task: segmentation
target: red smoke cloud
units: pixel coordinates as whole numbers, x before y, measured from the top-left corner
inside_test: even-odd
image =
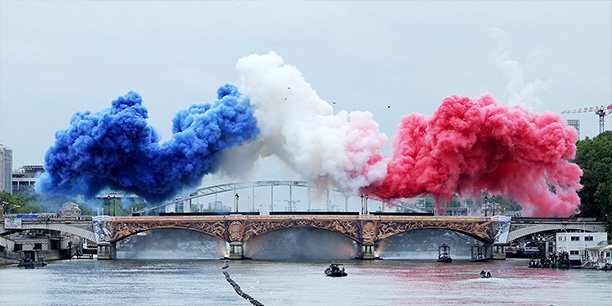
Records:
[[[575,157],[577,133],[554,113],[535,114],[519,107],[508,107],[497,104],[493,96],[487,95],[474,99],[457,95],[446,97],[431,118],[418,114],[413,114],[403,117],[393,144],[394,148],[393,156],[388,165],[388,173],[381,185],[374,188],[373,193],[383,199],[417,196],[428,193],[433,194],[437,201],[451,199],[455,191],[461,196],[480,196],[483,190],[492,194],[510,196],[522,205],[525,213],[535,216],[566,216],[575,211],[580,201],[575,190],[581,188],[579,182],[582,172],[578,166],[567,160]]]

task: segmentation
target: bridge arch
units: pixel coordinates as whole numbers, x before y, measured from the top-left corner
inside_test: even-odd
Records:
[[[214,235],[209,232],[196,229],[192,228],[172,226],[160,226],[158,227],[153,227],[146,229],[140,229],[136,231],[131,232],[131,234],[123,235],[112,241],[114,243],[118,243],[126,239],[127,238],[131,237],[140,233],[144,233],[153,231],[158,230],[170,229],[181,230],[188,230],[186,231],[194,232],[215,238],[224,241],[226,240],[224,239]]]
[[[115,243],[135,234],[158,229],[180,229],[193,231],[205,234],[222,240],[226,240],[225,233],[225,226],[223,221],[201,222],[145,222],[134,220],[133,221],[113,223],[113,234],[110,238],[110,242]]]
[[[0,246],[5,248],[10,249],[13,247],[14,244],[15,243],[10,240],[5,238],[6,237],[0,236]]]
[[[574,230],[592,232],[603,231],[606,229],[603,226],[595,224],[587,224],[575,223],[573,224],[541,224],[520,228],[509,232],[508,239],[507,241],[510,242],[523,237],[542,232],[554,231]]]
[[[76,236],[83,238],[87,240],[95,242],[96,238],[94,232],[84,229],[66,224],[51,223],[47,224],[41,223],[43,224],[30,224],[24,223],[21,228],[16,231],[22,231],[34,229],[45,230],[51,230],[69,233]]]
[[[359,234],[360,232],[360,224],[356,219],[348,220],[336,220],[329,222],[324,220],[320,220],[308,218],[291,218],[284,220],[279,220],[276,222],[271,221],[263,222],[249,222],[245,225],[243,242],[247,242],[248,240],[274,231],[291,228],[312,228],[324,230],[340,234],[358,243],[362,243],[363,241]]]
[[[364,228],[364,233],[370,231],[368,228],[378,227],[378,232],[375,236],[374,242],[377,242],[397,234],[408,232],[420,229],[444,229],[462,233],[479,241],[487,243],[493,243],[495,239],[495,232],[493,221],[489,218],[472,218],[466,223],[463,217],[451,218],[430,217],[432,218],[426,218],[416,219],[412,222],[405,222],[387,221],[381,220],[377,226],[373,224],[369,226],[365,223]]]
[[[352,259],[359,256],[359,244],[347,236],[335,231],[313,227],[305,227],[295,226],[269,231],[256,237],[252,237],[243,244],[244,250],[244,254],[248,258],[268,260],[299,259],[321,260],[334,259]]]
[[[436,226],[422,226],[424,227],[408,229],[404,231],[400,231],[389,233],[383,235],[379,235],[376,242],[380,242],[383,240],[390,238],[394,236],[419,230],[432,229],[447,230],[462,234],[481,242],[486,243],[492,243],[491,239],[481,237],[476,233],[468,231],[462,229],[458,229]]]

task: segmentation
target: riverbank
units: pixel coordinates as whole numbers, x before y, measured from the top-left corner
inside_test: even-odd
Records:
[[[5,265],[16,264],[20,262],[17,260],[8,258],[0,257],[0,265]]]

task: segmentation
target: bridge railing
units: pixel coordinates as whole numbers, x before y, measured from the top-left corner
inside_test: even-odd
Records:
[[[573,223],[592,222],[605,222],[607,218],[603,217],[596,218],[574,217],[517,217],[512,218],[513,223],[558,223],[569,222]]]

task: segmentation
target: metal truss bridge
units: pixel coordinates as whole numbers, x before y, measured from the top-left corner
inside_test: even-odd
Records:
[[[247,189],[251,189],[254,200],[255,188],[270,187],[270,194],[271,202],[274,202],[274,187],[280,186],[289,188],[289,208],[290,212],[294,203],[292,196],[292,187],[309,188],[314,188],[321,189],[317,186],[312,186],[308,181],[287,181],[275,180],[273,181],[263,181],[245,182],[229,183],[204,187],[196,190],[188,195],[178,197],[165,203],[138,211],[136,213],[144,214],[161,209],[168,205],[174,204],[187,201],[191,204],[193,199],[229,192],[234,192],[237,202],[239,195],[234,191]],[[395,203],[387,203],[385,204],[396,206],[415,212],[421,213],[425,211],[416,208]],[[367,207],[367,200],[381,201],[379,199],[369,198],[361,194],[363,205]],[[339,189],[327,189],[326,192],[328,205],[330,202],[330,191],[342,193]],[[347,202],[350,196],[343,195],[345,200],[345,209],[346,211]],[[309,210],[310,208],[310,190],[308,193]]]

